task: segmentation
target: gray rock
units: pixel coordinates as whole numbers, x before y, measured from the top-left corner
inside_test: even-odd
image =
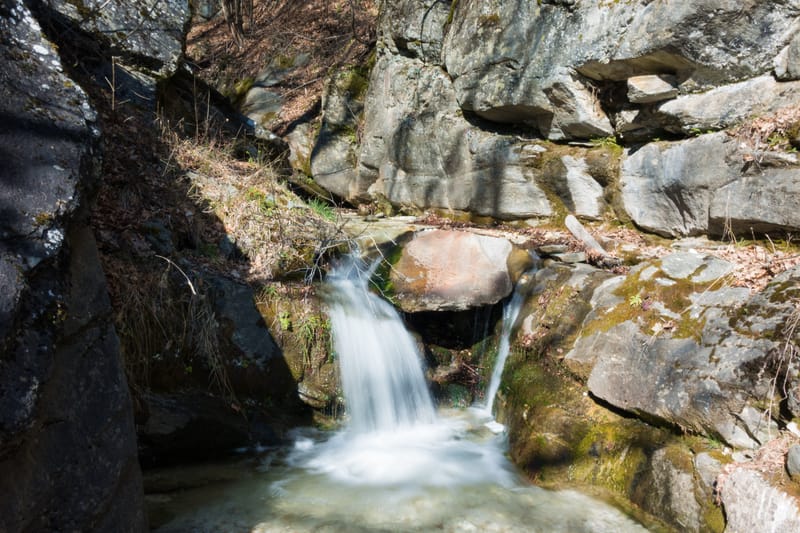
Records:
[[[298,125],[290,132],[285,136],[289,149],[289,162],[292,168],[306,175],[310,175],[311,171],[310,163],[311,159],[311,155],[315,142],[312,125],[303,123]]]
[[[687,279],[694,283],[708,283],[730,273],[734,268],[733,264],[715,257],[715,256],[691,252],[675,252],[662,258],[660,268],[664,274],[676,280]]]
[[[568,246],[564,244],[553,244],[549,245],[543,245],[538,248],[539,252],[543,254],[549,254],[564,253],[568,251]]]
[[[627,83],[628,92],[627,94],[629,102],[639,104],[656,102],[671,99],[678,95],[677,81],[674,76],[664,75],[645,75],[628,78]]]
[[[725,134],[719,133],[675,143],[651,143],[634,152],[627,151],[621,168],[621,198],[625,209],[636,225],[648,231],[669,237],[703,234],[708,230],[708,215],[712,199],[719,189],[733,180],[729,156],[735,151],[735,143],[729,141]]]
[[[660,105],[657,109],[657,118],[668,131],[687,134],[727,128],[754,116],[772,114],[785,107],[798,103],[797,93],[800,89],[800,82],[780,83],[768,75],[746,80],[735,84],[722,86],[701,94],[684,95]]]
[[[450,11],[450,3],[440,0],[403,0],[383,4],[378,25],[379,39],[392,54],[410,56],[428,63],[440,64],[444,32]]]
[[[535,181],[535,169],[525,163],[536,155],[535,146],[512,137],[482,132],[465,120],[460,111],[449,78],[439,67],[429,66],[417,60],[400,57],[380,56],[373,71],[366,100],[365,123],[357,180],[351,173],[348,177],[349,187],[361,190],[364,185],[370,184],[369,193],[374,197],[384,197],[396,206],[433,207],[457,210],[469,210],[479,214],[508,219],[547,216],[553,213],[546,196]]]
[[[357,132],[364,108],[364,100],[368,82],[361,71],[348,69],[336,73],[326,87],[322,103],[323,115],[321,127],[313,149],[310,155],[310,170],[315,181],[323,188],[342,198],[352,201],[364,200],[368,199],[367,190],[373,181],[363,181],[357,171],[358,158],[357,153],[358,136]]]
[[[584,244],[587,250],[589,250],[594,253],[603,256],[607,254],[605,250],[597,241],[574,216],[568,215],[565,219],[564,223],[567,228],[574,237]]]
[[[800,512],[796,499],[780,489],[771,485],[755,471],[741,468],[729,474],[722,485],[720,494],[727,521],[725,531],[732,533],[750,533],[754,531],[769,531],[788,533],[800,530]]]
[[[514,2],[490,6],[474,0],[460,2],[455,6],[443,53],[447,70],[452,77],[459,105],[492,121],[537,124],[543,135],[555,138],[599,136],[608,129],[598,105],[589,105],[594,99],[590,84],[595,80],[622,80],[642,74],[676,74],[684,90],[743,80],[770,72],[774,58],[789,41],[798,11],[798,5],[752,3],[745,6],[717,2],[687,3],[677,7],[656,2],[577,3],[568,7],[548,3]]]
[[[737,236],[771,233],[786,231],[792,232],[800,228],[800,211],[797,206],[800,201],[800,165],[793,168],[761,168],[756,176],[737,176],[736,180],[721,187],[715,192],[709,206],[709,234],[722,235],[727,232]]]
[[[43,4],[70,20],[81,32],[88,32],[94,38],[117,51],[121,63],[136,71],[155,77],[167,77],[175,71],[182,57],[185,33],[191,16],[188,0],[165,0],[145,6],[120,0],[113,0],[100,4],[91,0],[48,0]]]
[[[582,252],[572,252],[570,253],[562,253],[552,254],[552,257],[557,260],[564,263],[583,263],[587,261],[587,257],[586,253]]]
[[[281,352],[271,335],[255,305],[255,294],[249,286],[232,281],[223,277],[216,276],[207,279],[212,289],[210,293],[218,319],[226,324],[225,330],[231,332],[231,340],[242,356],[250,363],[262,369],[266,368],[272,358],[281,358]]]
[[[776,77],[780,80],[796,80],[800,79],[800,35],[795,29],[795,36],[789,44],[776,56],[774,64]]]
[[[269,129],[271,123],[274,122],[281,112],[283,101],[281,96],[277,92],[266,87],[258,86],[253,86],[247,93],[240,107],[240,111],[257,125]]]
[[[0,133],[0,150],[4,162],[0,170],[0,343],[0,494],[0,531],[98,530],[145,531],[146,526],[131,404],[105,282],[92,232],[86,225],[87,192],[94,188],[99,171],[99,132],[93,122],[95,113],[85,93],[65,75],[55,47],[42,36],[39,25],[23,2],[6,2],[0,12],[0,56],[4,57],[0,86],[0,112],[4,125]]]
[[[790,446],[787,453],[786,462],[786,468],[788,473],[794,481],[800,479],[800,445],[796,444]]]
[[[763,406],[752,403],[752,398],[772,398],[775,372],[770,365],[781,364],[787,374],[786,390],[790,396],[796,385],[796,362],[784,363],[771,362],[779,347],[779,341],[772,340],[793,311],[788,296],[800,271],[796,269],[776,278],[762,293],[748,298],[746,291],[725,288],[693,295],[689,306],[669,309],[659,295],[658,281],[668,274],[685,280],[705,271],[703,255],[680,253],[658,260],[658,271],[643,265],[631,273],[641,286],[639,298],[650,298],[646,312],[658,314],[625,320],[633,304],[614,293],[625,279],[611,278],[595,290],[590,303],[592,308],[583,322],[584,331],[565,358],[566,365],[579,375],[588,377],[588,386],[592,394],[620,408],[636,413],[649,420],[660,420],[716,436],[735,447],[750,448],[766,443],[778,430]],[[741,318],[732,319],[740,307],[747,310]],[[797,408],[790,397],[790,409]],[[649,271],[648,278],[640,275]]]
[[[590,175],[586,160],[569,156],[565,156],[561,158],[566,171],[564,179],[568,195],[566,203],[569,210],[576,216],[591,220],[600,220],[605,210],[605,202],[603,198],[604,191],[602,186]]]
[[[693,462],[695,471],[707,494],[713,493],[717,479],[722,470],[723,465],[708,452],[701,452],[696,455]]]
[[[247,443],[249,439],[247,420],[243,414],[232,409],[221,400],[204,394],[178,394],[164,395],[149,393],[142,395],[140,399],[143,404],[144,417],[138,428],[140,452],[143,462],[149,465],[163,465],[170,462],[180,462],[197,461],[219,456]]]
[[[698,532],[703,530],[703,526],[701,508],[695,496],[694,472],[672,459],[677,454],[685,455],[689,454],[688,450],[677,450],[659,449],[653,453],[650,463],[650,470],[646,475],[652,477],[651,489],[643,500],[642,504],[644,508],[662,519],[675,526],[681,531],[692,532]],[[686,458],[685,463],[691,465],[690,458]]]

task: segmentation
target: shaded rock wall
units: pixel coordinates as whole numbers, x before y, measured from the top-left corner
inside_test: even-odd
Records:
[[[0,7],[2,70],[0,77],[0,115],[5,126],[0,134],[0,150],[5,161],[0,181],[0,211],[2,215],[0,239],[0,269],[3,288],[0,294],[0,465],[0,529],[11,531],[34,530],[97,530],[142,531],[146,528],[130,396],[124,375],[105,282],[92,233],[86,225],[87,206],[99,169],[99,131],[94,124],[94,111],[85,93],[65,75],[55,47],[43,37],[38,23],[22,2],[4,2]]]

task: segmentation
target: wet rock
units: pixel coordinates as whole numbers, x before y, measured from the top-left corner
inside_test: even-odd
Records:
[[[742,533],[754,531],[773,531],[788,532],[800,530],[800,509],[797,499],[778,488],[771,485],[755,471],[741,468],[730,473],[721,488],[720,494],[727,521],[725,532]]]
[[[461,310],[496,303],[511,293],[512,281],[506,262],[514,247],[507,239],[486,236],[460,231],[433,230],[420,232],[402,248],[402,253],[390,272],[390,279],[393,285],[394,295],[401,309],[408,312],[443,310]]]

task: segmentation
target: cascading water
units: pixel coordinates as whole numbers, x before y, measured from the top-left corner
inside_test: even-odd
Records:
[[[339,357],[342,385],[347,404],[350,431],[362,433],[406,428],[421,424],[431,424],[435,419],[435,410],[429,394],[420,363],[421,358],[413,338],[408,334],[394,308],[386,301],[369,291],[367,283],[374,267],[362,273],[358,261],[351,260],[329,276],[329,315],[334,333],[334,347]]]
[[[512,330],[524,302],[524,296],[520,290],[516,290],[510,299],[505,305],[503,311],[501,334],[498,345],[498,350],[496,359],[488,388],[486,394],[485,411],[488,415],[492,414],[495,397],[499,389],[503,372],[508,355],[510,351],[510,342]]]
[[[485,404],[478,407],[477,411],[485,416],[491,417],[496,396],[500,386],[505,364],[509,354],[511,337],[516,322],[525,300],[525,293],[528,285],[532,280],[535,273],[536,267],[523,275],[517,284],[511,298],[505,305],[503,309],[502,324],[496,359],[485,398]],[[539,257],[532,253],[534,264],[538,263]]]
[[[156,524],[160,533],[177,533],[221,531],[263,533],[275,531],[295,532],[464,531],[544,532],[636,532],[647,531],[615,509],[574,491],[552,492],[523,484],[504,455],[504,440],[483,429],[468,411],[436,414],[428,391],[416,345],[392,307],[366,289],[371,269],[363,269],[355,262],[344,265],[328,277],[330,314],[349,420],[346,429],[332,435],[314,430],[296,431],[292,449],[276,449],[261,458],[256,467],[246,460],[240,463],[241,474],[237,482],[230,481],[230,464],[224,467],[223,483],[169,495],[168,521]]]

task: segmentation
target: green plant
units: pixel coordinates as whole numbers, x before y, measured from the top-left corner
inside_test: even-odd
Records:
[[[288,311],[283,311],[279,313],[278,318],[281,330],[284,331],[290,331],[292,328],[292,322],[290,314]]]
[[[313,198],[308,201],[308,205],[312,211],[324,219],[330,221],[336,221],[336,214],[332,206],[316,198]]]
[[[590,139],[590,143],[595,147],[599,147],[621,149],[621,147],[616,137],[614,136],[608,136],[606,137],[602,137],[594,138]]]
[[[640,307],[642,304],[643,300],[641,295],[641,291],[639,291],[639,292],[635,294],[630,296],[628,299],[628,304],[632,307]]]

